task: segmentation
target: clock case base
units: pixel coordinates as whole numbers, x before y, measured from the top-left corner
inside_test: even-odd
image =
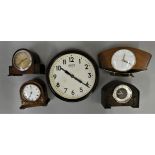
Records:
[[[20,109],[24,109],[34,107],[43,106],[47,106],[49,101],[51,100],[48,98],[48,96],[47,89],[45,84],[44,81],[43,81],[40,79],[35,79],[28,81],[25,83],[24,83],[20,89],[20,94],[22,106],[21,104]],[[41,90],[41,94],[42,94],[40,98],[36,101],[32,102],[28,101],[23,97],[22,92],[23,88],[28,84],[34,84],[38,86],[39,86],[40,90]]]
[[[20,49],[16,51],[13,56],[14,58],[14,56],[16,53],[17,52],[20,50],[25,50],[29,52],[32,58],[32,64],[29,69],[25,71],[21,71],[16,68],[13,64],[13,59],[12,60],[12,66],[9,66],[9,75],[7,76],[21,76],[25,74],[45,74],[45,65],[40,63],[41,62],[39,56],[35,53],[31,51],[30,51],[27,49]]]
[[[125,82],[119,81],[115,80],[117,81],[113,81],[109,83],[102,88],[101,95],[101,103],[105,109],[109,109],[113,106],[131,106],[133,108],[139,108],[139,99],[140,93],[138,89],[134,86],[130,84]],[[113,92],[116,87],[120,85],[123,85],[121,84],[127,85],[132,90],[133,94],[132,98],[126,103],[118,103],[113,97]]]

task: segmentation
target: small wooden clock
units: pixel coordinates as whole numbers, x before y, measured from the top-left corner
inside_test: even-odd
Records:
[[[34,79],[24,83],[21,87],[20,90],[20,95],[22,104],[20,108],[20,109],[31,108],[29,107],[45,106],[47,105],[50,99],[48,97],[47,89],[45,84],[42,80],[38,79]]]
[[[35,53],[27,49],[21,49],[17,50],[14,54],[12,58],[12,66],[9,66],[9,76],[20,76],[24,74],[44,74],[45,72],[45,67],[44,65],[40,63],[40,59],[38,55]]]
[[[102,88],[102,92],[101,96],[102,96],[101,100],[102,100],[101,102],[105,109],[110,108],[113,106],[130,106],[134,108],[139,108],[139,94],[140,94],[138,89],[134,86],[128,83],[120,81],[113,81],[109,83]]]
[[[133,76],[132,73],[133,73],[146,70],[148,66],[152,56],[151,54],[147,52],[136,48],[126,47],[117,47],[119,48],[114,48],[104,51],[103,51],[98,55],[100,67],[113,75],[122,76]]]

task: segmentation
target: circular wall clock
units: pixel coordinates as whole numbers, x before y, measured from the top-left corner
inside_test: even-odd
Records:
[[[111,61],[111,63],[114,69],[121,72],[126,72],[132,69],[136,63],[136,59],[135,55],[131,50],[125,49],[121,49],[117,51],[113,54]]]
[[[54,95],[61,99],[65,101],[71,102],[75,102],[80,101],[88,97],[95,89],[97,85],[99,76],[98,66],[97,65],[93,58],[92,58],[87,54],[84,52],[80,50],[74,49],[70,49],[62,52],[53,58],[50,62],[47,69],[47,81],[50,88]]]
[[[119,103],[127,103],[132,97],[132,91],[129,87],[129,86],[123,84],[118,86],[114,89],[113,95],[114,99]]]

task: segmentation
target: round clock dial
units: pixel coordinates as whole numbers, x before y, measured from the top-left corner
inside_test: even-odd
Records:
[[[32,57],[30,53],[25,49],[21,49],[19,50],[18,50],[15,54],[13,58],[13,63],[16,68],[21,71],[25,71],[29,69],[32,63]]]
[[[63,52],[56,56],[50,63],[48,68],[47,79],[51,89],[56,96],[61,99],[67,101],[78,101],[83,99],[87,97],[96,87],[98,80],[98,68],[95,61],[88,55],[81,51],[72,50],[70,51]]]
[[[136,58],[133,52],[127,49],[122,49],[117,51],[116,51],[112,57],[111,63],[114,69],[118,71],[124,72],[128,71],[132,69],[136,63]]]
[[[37,101],[39,98],[41,94],[40,88],[37,86],[33,84],[28,84],[23,88],[22,93],[25,99],[29,101]]]
[[[126,103],[131,99],[132,95],[132,90],[126,85],[120,85],[118,86],[114,89],[113,96],[115,100],[119,103]]]

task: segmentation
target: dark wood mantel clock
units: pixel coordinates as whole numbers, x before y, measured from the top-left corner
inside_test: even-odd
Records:
[[[21,49],[20,49],[15,52],[12,58],[12,66],[9,66],[9,76],[22,76],[24,74],[44,74],[45,72],[45,66],[42,64],[41,64],[39,56],[35,53],[27,49],[23,49],[25,48]]]
[[[50,100],[48,97],[47,89],[45,84],[44,81],[43,81],[39,79],[34,79],[32,80],[31,80],[27,82],[26,82],[21,86],[20,91],[21,102],[22,104],[20,108],[21,109],[23,109],[33,107],[42,106],[46,106]]]
[[[109,72],[110,74],[120,76],[133,76],[132,74],[136,72],[147,70],[149,63],[151,59],[152,55],[149,53],[140,49],[129,47],[116,47],[118,48],[114,48],[103,51],[98,55],[99,63],[101,68]]]
[[[113,81],[109,83],[102,88],[101,95],[102,96],[101,99],[102,100],[101,102],[104,107],[105,108],[107,109],[112,107],[113,106],[131,106],[133,108],[139,108],[139,99],[140,93],[138,89],[134,86],[128,83],[120,81]]]

